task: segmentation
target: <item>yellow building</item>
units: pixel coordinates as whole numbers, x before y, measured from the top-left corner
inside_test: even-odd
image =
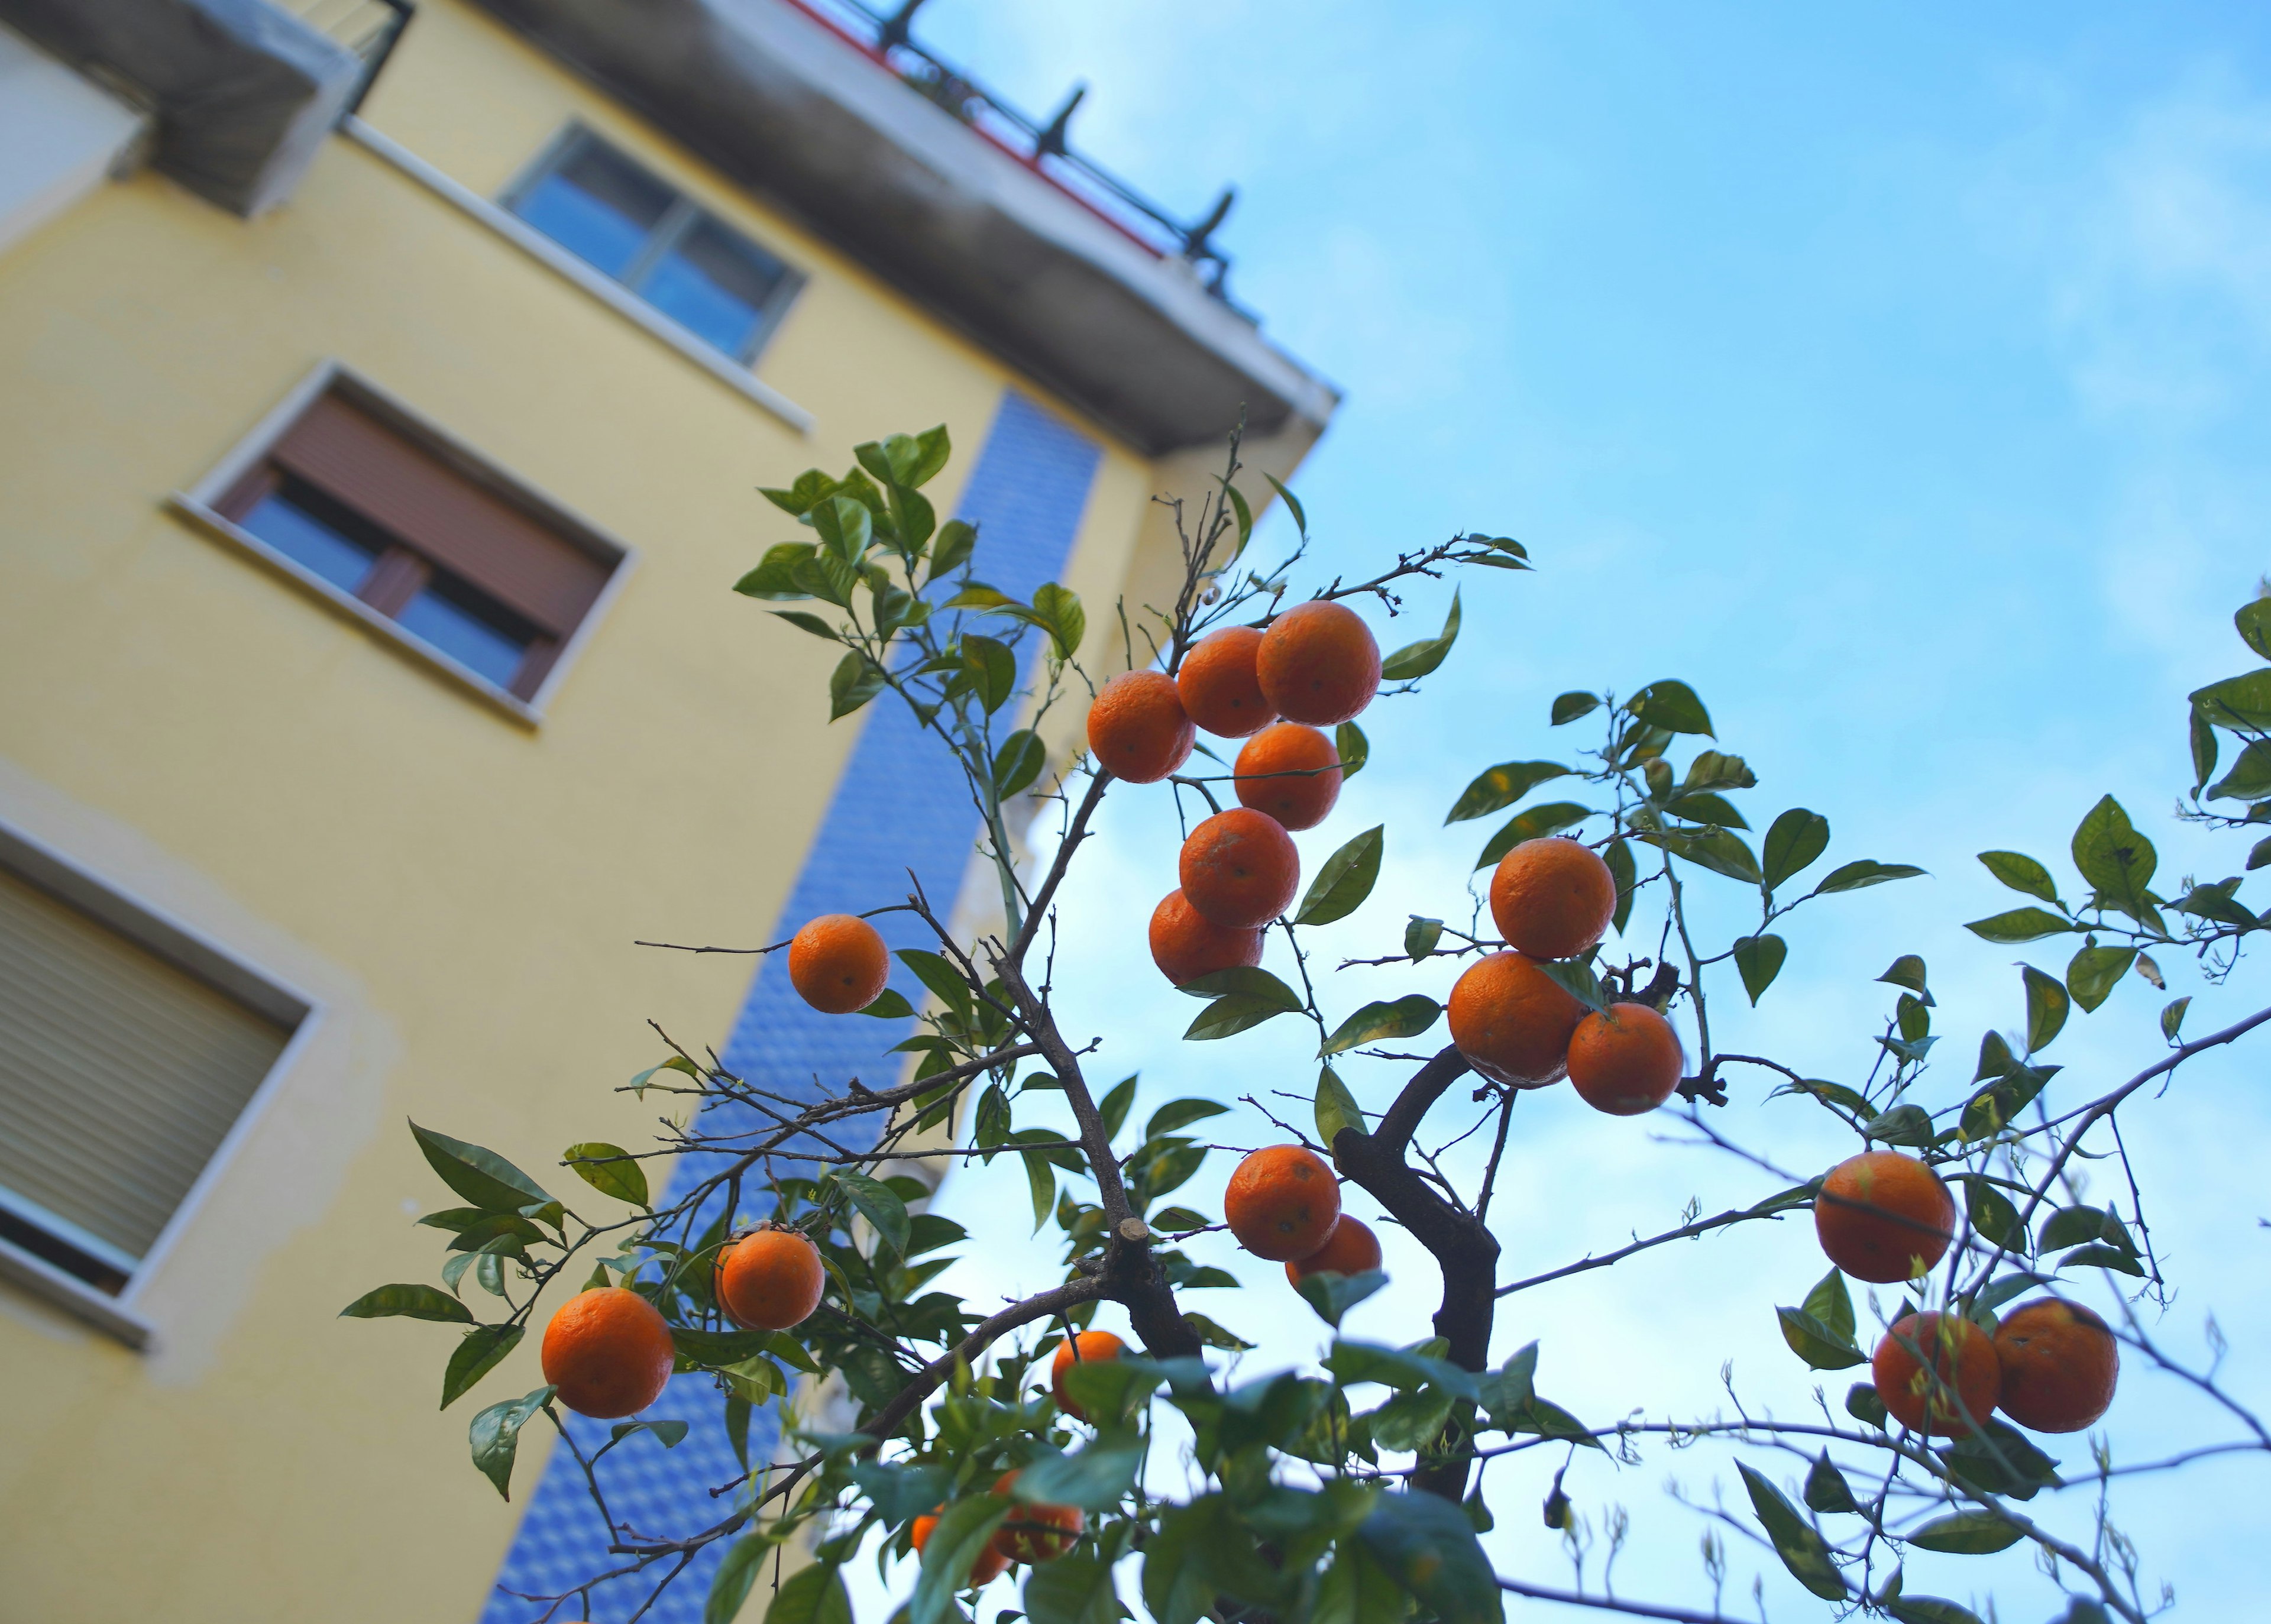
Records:
[[[412,1220],[449,1203],[403,1128],[414,1118],[548,1172],[571,1140],[641,1137],[653,1109],[607,1091],[657,1057],[649,1016],[694,1044],[744,1042],[770,1019],[744,961],[642,951],[635,938],[753,943],[780,919],[863,886],[927,771],[881,706],[827,724],[829,654],[728,588],[793,523],[756,495],[885,433],[947,424],[957,453],[931,494],[979,525],[989,579],[1066,582],[1096,607],[1165,578],[1174,551],[1153,494],[1196,489],[1242,409],[1255,467],[1289,476],[1335,399],[1223,296],[1212,249],[1064,151],[1064,125],[1019,120],[848,0],[425,0],[418,6],[302,0],[0,0],[0,1619],[32,1624],[511,1619],[495,1582],[581,1555],[573,1519],[547,1521],[536,1428],[507,1506],[465,1463],[472,1410],[536,1384],[533,1337],[473,1397],[436,1412],[443,1328],[333,1317],[370,1285],[433,1278],[439,1236]],[[958,875],[967,841],[917,860]],[[699,1617],[696,1583],[654,1618]],[[1116,617],[1091,609],[1092,662]]]

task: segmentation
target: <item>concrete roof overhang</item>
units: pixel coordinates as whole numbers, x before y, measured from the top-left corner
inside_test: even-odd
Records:
[[[787,0],[479,0],[488,10],[616,95],[726,174],[778,205],[1016,367],[1151,455],[1219,440],[1244,416],[1254,436],[1314,440],[1338,401],[1335,389],[1263,339],[1250,321],[1207,292],[1186,261],[1158,254],[1054,181],[905,85],[873,56]]]

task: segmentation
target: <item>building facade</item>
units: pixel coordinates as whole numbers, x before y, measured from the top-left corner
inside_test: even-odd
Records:
[[[836,1064],[747,961],[640,950],[637,938],[749,943],[808,912],[857,903],[910,860],[951,891],[970,847],[897,851],[898,814],[932,793],[919,742],[880,706],[827,723],[828,652],[728,589],[792,525],[756,494],[886,433],[948,425],[957,455],[930,494],[979,528],[1002,585],[1062,580],[1092,606],[1156,597],[1178,564],[1156,493],[1195,491],[1242,413],[1251,466],[1289,478],[1336,399],[1223,296],[1211,247],[1065,151],[1064,132],[987,101],[876,16],[786,0],[0,0],[0,1618],[33,1621],[514,1619],[497,1579],[532,1588],[580,1560],[590,1535],[553,1496],[534,1428],[507,1506],[465,1462],[472,1410],[536,1385],[534,1337],[471,1397],[435,1411],[446,1329],[334,1317],[372,1284],[433,1278],[437,1236],[415,1218],[450,1203],[403,1128],[413,1118],[547,1171],[571,1141],[642,1138],[653,1108],[609,1091],[659,1057],[647,1018],[750,1068]],[[1091,662],[1106,663],[1109,614],[1091,610]]]

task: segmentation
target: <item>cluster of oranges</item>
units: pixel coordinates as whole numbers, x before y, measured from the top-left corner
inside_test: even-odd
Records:
[[[1918,1432],[1951,1437],[1972,1434],[1996,1410],[2036,1432],[2068,1433],[2083,1430],[2103,1416],[2111,1403],[2118,1376],[2118,1343],[2102,1318],[2088,1308],[2051,1296],[2024,1304],[2000,1320],[1993,1332],[1964,1315],[1923,1311],[1907,1315],[1893,1324],[1874,1352],[1871,1370],[1876,1392],[1892,1418]],[[1957,1214],[1952,1195],[1929,1166],[1897,1151],[1872,1151],[1848,1159],[1827,1174],[1814,1207],[1817,1235],[1826,1256],[1843,1272],[1873,1284],[1906,1284],[1936,1265],[1952,1243]]]
[[[1150,952],[1162,972],[1179,986],[1224,970],[1260,964],[1264,930],[1294,899],[1299,879],[1299,856],[1288,832],[1317,827],[1337,803],[1344,775],[1337,747],[1321,727],[1351,720],[1368,705],[1381,682],[1381,652],[1361,617],[1337,602],[1314,600],[1290,609],[1264,629],[1236,625],[1214,631],[1190,649],[1175,676],[1148,669],[1116,676],[1096,697],[1086,721],[1090,749],[1101,766],[1130,783],[1152,783],[1170,777],[1188,760],[1199,731],[1244,741],[1232,771],[1239,806],[1205,818],[1187,837],[1180,858],[1180,888],[1160,902],[1149,924]]]

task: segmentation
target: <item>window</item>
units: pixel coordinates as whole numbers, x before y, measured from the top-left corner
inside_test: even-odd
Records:
[[[507,207],[533,227],[640,295],[647,303],[719,351],[742,361],[752,359],[792,301],[801,279],[786,264],[587,130],[573,127],[506,198]]]
[[[0,1263],[15,1279],[72,1301],[71,1281],[108,1299],[130,1297],[132,1283],[163,1248],[168,1233],[310,1012],[309,1007],[173,925],[142,912],[33,844],[0,831]]]
[[[353,605],[451,670],[524,704],[533,703],[624,562],[624,551],[479,463],[366,385],[327,368],[300,391],[304,403],[289,408],[180,506],[290,568],[294,577]]]

